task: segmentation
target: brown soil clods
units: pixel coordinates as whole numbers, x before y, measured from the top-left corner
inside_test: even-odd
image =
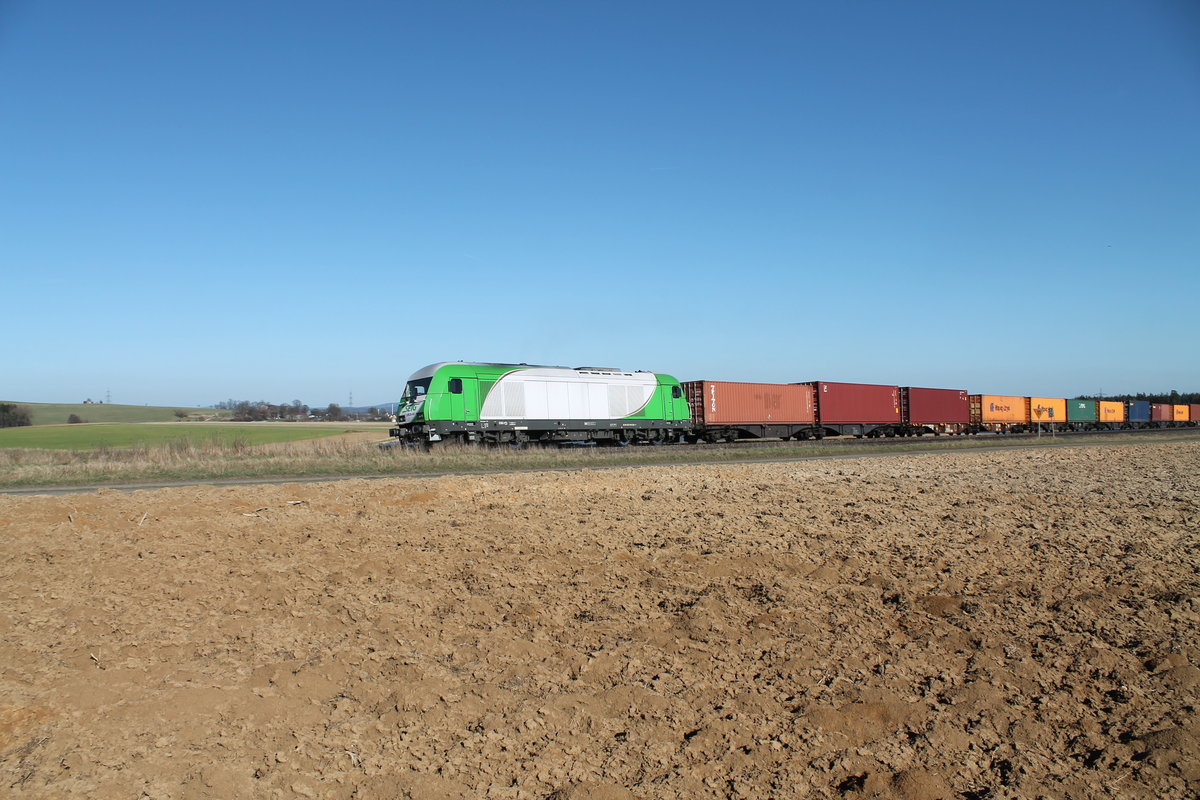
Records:
[[[0,500],[0,795],[33,798],[467,798],[639,800],[654,798],[1012,798],[1193,797],[1200,793],[1199,444],[1175,443],[739,466],[682,467],[87,494]]]

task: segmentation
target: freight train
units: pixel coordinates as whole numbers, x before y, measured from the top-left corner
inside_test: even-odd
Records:
[[[1093,430],[1196,426],[1200,423],[1200,404],[1187,405],[975,394],[963,390],[815,381],[781,384],[696,380],[682,383],[666,374],[601,367],[568,368],[520,364],[441,362],[420,369],[408,379],[390,434],[404,444],[469,443],[522,445],[527,443],[616,445],[736,441],[742,439],[819,439],[828,436],[883,437],[1040,431]]]

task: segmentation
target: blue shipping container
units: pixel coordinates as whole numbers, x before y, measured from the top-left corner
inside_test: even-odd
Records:
[[[1150,421],[1150,403],[1147,401],[1128,401],[1128,421]]]

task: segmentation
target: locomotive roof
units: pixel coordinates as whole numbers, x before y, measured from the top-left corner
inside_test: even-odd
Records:
[[[629,371],[611,367],[604,367],[584,366],[572,368],[563,366],[544,365],[520,363],[467,362],[461,361],[435,362],[418,370],[410,376],[410,380],[420,379],[433,376],[438,369],[445,366],[471,366],[540,368],[545,369],[581,370],[602,372],[625,373]]]

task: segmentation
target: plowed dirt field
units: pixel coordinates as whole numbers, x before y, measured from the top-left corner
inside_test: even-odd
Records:
[[[1200,578],[1200,444],[1186,442],[733,466],[682,467],[81,494],[58,497],[0,497],[0,795],[27,798],[499,798],[623,800],[661,798],[1180,798],[1200,796]]]

